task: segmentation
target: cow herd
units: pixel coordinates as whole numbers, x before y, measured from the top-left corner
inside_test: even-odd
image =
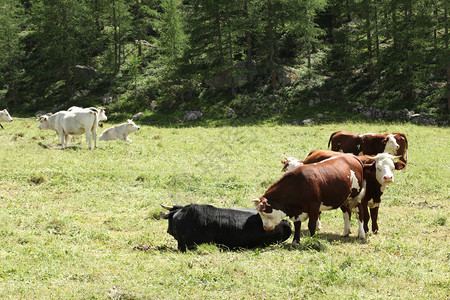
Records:
[[[303,161],[289,156],[282,160],[284,174],[266,190],[263,195],[253,200],[256,209],[241,209],[219,208],[209,205],[193,204],[186,206],[162,206],[169,212],[162,212],[161,217],[169,220],[168,231],[178,242],[178,250],[185,251],[203,243],[214,243],[231,248],[249,248],[284,241],[289,238],[292,232],[290,223],[283,219],[287,217],[294,222],[293,244],[299,244],[301,223],[308,220],[308,229],[312,237],[320,227],[320,216],[322,211],[340,208],[343,212],[344,224],[343,236],[348,236],[350,232],[350,217],[352,212],[356,212],[358,217],[358,237],[363,239],[369,231],[369,219],[373,233],[377,233],[379,229],[377,221],[381,198],[387,186],[394,182],[394,171],[405,169],[407,162],[408,141],[403,133],[375,134],[358,134],[345,131],[338,131],[331,134],[328,145],[331,150],[312,150]],[[97,148],[97,131],[100,121],[107,120],[104,109],[92,107],[88,108],[72,107],[67,110],[39,116],[39,130],[55,130],[61,142],[62,149],[67,148],[70,136],[86,134],[89,149],[93,148],[91,138]],[[129,142],[128,135],[140,129],[131,119],[127,122],[107,129],[99,137],[100,142],[118,139]],[[12,122],[13,120],[6,109],[0,111],[0,122]]]
[[[37,127],[42,130],[52,130],[56,132],[61,142],[62,149],[67,147],[71,136],[78,135],[85,133],[88,144],[88,149],[92,149],[92,138],[94,141],[94,147],[97,147],[97,132],[100,121],[106,121],[107,117],[103,108],[94,108],[96,107],[83,108],[74,106],[65,111],[60,111],[53,114],[43,115],[39,116],[40,125]],[[127,122],[107,129],[101,134],[98,140],[103,141],[115,140],[117,139],[130,142],[128,135],[140,129],[132,120],[127,120]]]
[[[103,126],[98,122],[107,120],[104,107],[96,108],[94,107],[84,108],[73,106],[66,111],[61,111],[54,113],[50,113],[38,116],[39,125],[37,129],[44,130],[52,130],[56,132],[60,140],[62,149],[68,148],[70,137],[77,135],[86,134],[88,149],[92,149],[92,139],[94,142],[94,147],[97,147],[97,132],[98,128]],[[120,140],[130,142],[128,135],[139,130],[139,126],[129,119],[125,123],[114,126],[103,131],[98,140],[101,141]],[[8,109],[0,110],[0,127],[4,129],[1,122],[12,122],[13,120],[7,110]]]
[[[308,220],[308,228],[311,236],[315,235],[317,229],[320,225],[320,215],[322,211],[341,208],[344,219],[344,236],[350,235],[350,217],[353,210],[358,214],[358,237],[363,239],[369,231],[368,221],[372,220],[372,232],[377,233],[379,229],[377,221],[381,197],[387,186],[394,182],[394,171],[406,168],[408,143],[405,135],[401,133],[379,134],[356,134],[340,130],[331,135],[328,145],[333,150],[312,150],[303,161],[288,157],[282,161],[284,173],[279,180],[272,184],[262,196],[253,200],[256,209],[239,210],[213,207],[209,205],[192,204],[187,206],[162,206],[169,211],[161,213],[162,218],[170,220],[168,231],[178,242],[178,249],[182,251],[202,243],[216,243],[230,248],[243,247],[253,247],[283,241],[289,238],[291,230],[284,218],[289,217],[294,223],[294,233],[293,244],[299,244],[301,223]]]

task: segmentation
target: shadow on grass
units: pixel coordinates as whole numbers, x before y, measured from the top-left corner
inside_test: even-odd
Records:
[[[131,249],[135,251],[150,252],[154,252],[156,251],[161,252],[165,252],[170,253],[170,252],[174,253],[178,252],[178,249],[169,247],[169,246],[164,245],[160,246],[146,245],[138,245],[140,246],[135,246]]]

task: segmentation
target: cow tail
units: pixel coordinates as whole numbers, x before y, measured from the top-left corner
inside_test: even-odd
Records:
[[[94,113],[95,117],[94,123],[92,128],[92,132],[93,130],[97,131],[98,127],[99,119],[99,115],[98,111],[90,110]]]
[[[330,137],[328,142],[328,146],[327,146],[329,150],[330,146],[333,136],[337,133],[339,132],[335,132],[333,133],[332,133]]]
[[[405,142],[405,148],[408,149],[408,142],[405,134],[401,133],[400,132],[400,136],[402,136],[404,138]]]

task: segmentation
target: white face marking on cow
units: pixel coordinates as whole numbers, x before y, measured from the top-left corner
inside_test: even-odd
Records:
[[[344,229],[343,236],[348,236],[350,233],[350,216],[348,212],[344,212],[343,214],[344,222]]]
[[[399,147],[399,146],[394,136],[395,135],[389,134],[387,137],[387,141],[385,147],[384,153],[388,153],[394,155],[396,154]]]
[[[296,159],[292,157],[286,157],[284,162],[285,166],[283,169],[284,171],[288,171],[298,166],[303,165],[303,163],[297,159]]]
[[[309,216],[307,213],[303,213],[300,215],[292,218],[290,219],[294,222],[298,221],[303,222],[307,220]]]
[[[356,177],[355,172],[352,170],[350,170],[351,176],[350,174],[351,188],[353,189],[357,189],[355,190],[360,191],[360,187],[361,188],[357,178]]]
[[[272,213],[259,212],[260,215],[263,222],[263,224],[264,230],[269,231],[273,230],[282,220],[286,215],[283,211],[274,209],[273,208]]]
[[[321,211],[325,211],[333,209],[333,207],[331,206],[326,206],[322,204],[324,203],[321,203],[320,210]]]
[[[376,174],[376,178],[378,182],[382,185],[381,191],[383,192],[386,185],[394,182],[394,171],[395,167],[393,161],[395,157],[387,153],[380,153],[373,158],[369,158],[375,160]]]

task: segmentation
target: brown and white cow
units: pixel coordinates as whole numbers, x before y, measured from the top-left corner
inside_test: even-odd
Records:
[[[311,236],[315,235],[317,221],[320,211],[340,208],[347,200],[350,206],[356,206],[361,200],[365,193],[365,187],[363,177],[363,164],[355,155],[344,154],[313,164],[299,166],[286,173],[266,191],[262,197],[253,200],[263,222],[264,230],[272,230],[286,216],[294,221],[295,232],[293,243],[298,243],[300,239],[300,231],[301,223],[309,218],[308,226]],[[364,238],[364,231],[361,222],[359,236]]]
[[[400,160],[407,164],[407,156],[408,144],[406,136],[402,133],[397,133],[375,134],[371,133],[361,134],[353,133],[345,131],[338,131],[331,134],[328,144],[329,149],[331,144],[331,151],[341,151],[345,153],[352,153],[355,155],[375,155],[379,153],[388,153],[392,155],[400,155]]]
[[[363,219],[364,232],[368,232],[369,210],[370,208],[370,218],[372,221],[372,232],[377,233],[379,228],[377,223],[379,206],[381,202],[381,196],[385,190],[386,186],[394,182],[394,178],[393,169],[400,170],[405,167],[405,163],[401,161],[397,162],[392,161],[397,158],[387,153],[382,153],[375,156],[362,155],[358,157],[364,165],[364,179],[366,183],[366,191],[365,195],[362,199],[360,208],[363,212],[359,214]],[[308,155],[304,161],[298,161],[298,163],[305,164],[309,164],[316,163],[335,156],[344,155],[340,152],[325,150],[312,150]],[[351,208],[343,208],[343,212],[347,210],[350,215]],[[344,212],[344,218],[346,217]]]

